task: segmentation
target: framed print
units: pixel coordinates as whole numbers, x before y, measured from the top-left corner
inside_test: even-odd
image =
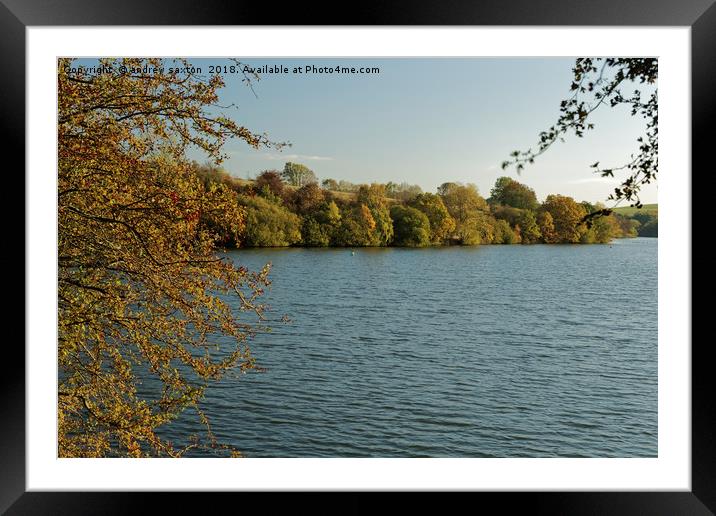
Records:
[[[167,3],[112,8],[79,1],[63,6],[6,1],[1,8],[6,82],[3,110],[8,149],[25,148],[26,347],[6,368],[1,509],[10,513],[123,513],[141,508],[148,491],[193,491],[196,504],[219,491],[242,497],[247,491],[354,491],[345,510],[366,510],[373,491],[458,491],[543,513],[710,513],[715,508],[712,381],[703,340],[691,338],[692,223],[692,167],[706,168],[706,125],[713,105],[715,8],[709,1],[661,4],[585,3],[577,13],[567,2],[536,7],[530,2],[405,6],[357,7],[349,25],[255,5]],[[186,496],[177,494],[166,503],[186,505]]]

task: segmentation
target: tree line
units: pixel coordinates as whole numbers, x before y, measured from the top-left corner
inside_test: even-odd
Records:
[[[287,163],[282,171],[268,170],[262,172],[252,181],[243,181],[233,178],[222,168],[194,163],[194,169],[207,189],[219,183],[236,192],[236,203],[245,210],[245,227],[237,239],[219,235],[223,245],[241,247],[272,247],[295,246],[318,247],[353,247],[386,246],[418,247],[452,245],[505,244],[576,244],[607,243],[617,237],[656,236],[658,221],[653,213],[639,213],[629,216],[611,212],[603,216],[605,208],[601,203],[578,202],[567,196],[551,194],[540,204],[533,189],[509,177],[499,177],[486,199],[474,184],[447,182],[439,186],[436,193],[423,192],[418,185],[390,183],[355,184],[328,178],[319,184],[316,174],[303,164]],[[213,229],[220,233],[223,229],[215,225]],[[599,211],[600,217],[589,217]]]

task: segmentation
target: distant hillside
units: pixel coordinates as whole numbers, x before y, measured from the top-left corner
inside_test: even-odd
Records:
[[[636,208],[627,206],[625,207],[618,207],[613,210],[616,213],[625,216],[630,217],[637,213],[653,213],[658,215],[658,204],[644,204],[641,209]]]

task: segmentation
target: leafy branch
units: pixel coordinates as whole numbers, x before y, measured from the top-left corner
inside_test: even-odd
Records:
[[[502,162],[502,170],[512,167],[520,174],[527,164],[532,164],[557,141],[563,142],[566,135],[572,133],[581,138],[595,127],[589,116],[605,104],[611,107],[627,106],[632,116],[641,116],[646,122],[644,134],[636,139],[639,145],[638,152],[631,155],[629,161],[621,166],[600,168],[598,162],[590,166],[602,177],[613,177],[616,171],[627,171],[628,175],[607,199],[616,202],[615,206],[625,199],[639,209],[642,205],[638,194],[642,186],[656,180],[658,172],[658,91],[655,86],[645,102],[642,98],[642,91],[636,88],[630,95],[622,92],[628,84],[655,85],[658,77],[658,59],[652,58],[577,58],[573,70],[573,78],[570,88],[572,95],[560,103],[560,114],[555,124],[540,133],[536,150],[512,151],[509,159]]]

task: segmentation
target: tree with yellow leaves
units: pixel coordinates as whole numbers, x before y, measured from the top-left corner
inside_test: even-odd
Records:
[[[217,164],[223,160],[222,146],[228,138],[237,138],[254,147],[273,145],[265,135],[257,135],[228,118],[211,114],[224,80],[217,74],[207,79],[193,74],[189,65],[168,68],[161,59],[102,59],[98,68],[82,68],[63,58],[58,62],[58,452],[60,457],[151,456],[180,456],[190,448],[205,447],[236,453],[217,442],[198,404],[207,385],[232,370],[245,371],[256,367],[246,341],[263,327],[263,310],[257,299],[268,282],[268,267],[254,274],[218,255],[217,243],[229,232],[237,239],[243,230],[245,215],[233,192],[223,184],[205,185],[192,170],[184,152],[190,144],[205,151]],[[188,407],[196,407],[208,435],[178,446],[161,438],[157,431]]]

